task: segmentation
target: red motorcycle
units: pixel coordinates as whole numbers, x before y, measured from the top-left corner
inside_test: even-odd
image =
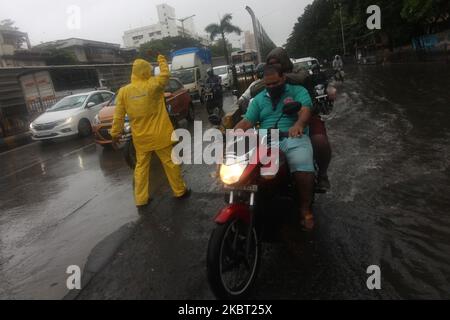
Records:
[[[270,157],[279,151],[272,144],[270,130],[263,139],[259,138],[256,148],[247,147],[243,154],[238,154],[236,144],[247,137],[238,137],[225,148],[224,164],[220,167],[220,177],[225,186],[228,196],[228,204],[218,214],[215,219],[217,226],[210,238],[207,256],[207,274],[210,287],[217,298],[222,299],[241,299],[248,295],[256,278],[261,257],[261,245],[263,241],[273,240],[273,236],[279,231],[279,227],[283,224],[283,214],[298,204],[295,182],[291,177],[287,161],[283,154],[280,150],[277,157]],[[275,130],[283,116],[295,116],[301,108],[300,104],[295,101],[284,106],[283,113],[274,128]],[[274,161],[278,161],[278,172],[271,174],[264,174],[261,169],[268,165],[266,160],[261,157],[265,154]],[[280,138],[287,137],[287,134],[279,132]]]

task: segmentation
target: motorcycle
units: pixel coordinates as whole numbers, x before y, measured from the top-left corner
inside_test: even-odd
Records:
[[[210,115],[216,113],[216,114],[220,112],[223,108],[223,98],[221,93],[220,95],[219,89],[214,88],[214,85],[210,84],[206,83],[208,84],[203,85],[202,96],[202,100],[205,105],[206,103],[206,108],[209,116]]]
[[[220,179],[224,183],[226,192],[227,206],[220,210],[215,219],[217,226],[210,236],[207,255],[207,274],[210,287],[215,296],[219,299],[241,299],[246,297],[251,291],[256,279],[261,260],[261,246],[263,241],[271,241],[276,234],[280,232],[284,216],[280,216],[280,212],[288,212],[290,208],[295,208],[298,201],[295,182],[291,177],[285,156],[280,152],[278,172],[272,175],[265,175],[261,170],[264,166],[259,150],[264,147],[268,154],[274,154],[276,146],[271,143],[272,138],[269,130],[267,136],[258,138],[259,143],[253,148],[246,146],[245,154],[241,155],[235,151],[240,149],[236,145],[243,137],[238,137],[225,148],[224,164],[220,168]],[[301,107],[299,103],[293,102],[284,106],[283,113],[275,126],[275,130],[283,116],[297,114]],[[280,133],[280,137],[287,137],[288,133]]]
[[[329,116],[333,109],[334,103],[329,94],[325,85],[323,84],[319,84],[314,87],[313,100],[313,106],[312,110],[313,114],[317,114],[324,120]]]

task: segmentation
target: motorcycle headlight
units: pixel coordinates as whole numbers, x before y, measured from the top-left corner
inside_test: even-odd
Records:
[[[222,165],[220,171],[220,175],[222,182],[228,185],[231,185],[237,183],[240,179],[247,165],[246,164],[242,164],[236,163],[238,164],[226,165]]]

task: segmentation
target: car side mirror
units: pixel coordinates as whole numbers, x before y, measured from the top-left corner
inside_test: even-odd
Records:
[[[95,102],[90,102],[87,104],[87,108],[91,108],[97,105],[96,104]]]
[[[300,111],[302,107],[301,103],[300,103],[296,101],[292,101],[285,104],[283,108],[283,113],[286,115],[292,115],[296,114]]]
[[[238,90],[233,90],[232,93],[234,96],[239,97],[239,95]]]

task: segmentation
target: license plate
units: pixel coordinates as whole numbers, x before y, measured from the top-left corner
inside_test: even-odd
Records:
[[[243,191],[256,193],[258,191],[258,187],[257,185],[243,186],[232,186],[224,185],[224,189],[230,191]]]

